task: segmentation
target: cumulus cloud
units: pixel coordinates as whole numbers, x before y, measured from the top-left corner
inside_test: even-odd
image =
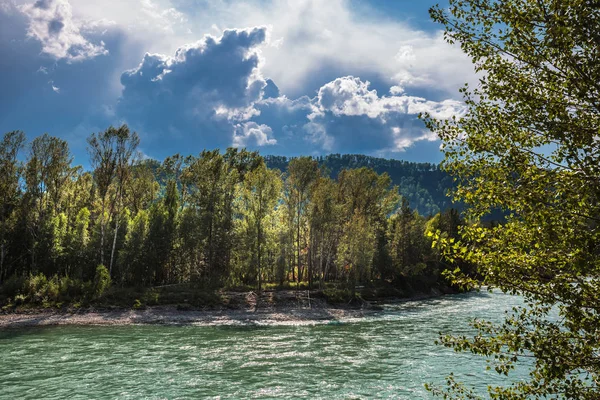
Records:
[[[395,85],[407,88],[435,88],[446,96],[456,91],[466,81],[477,83],[471,62],[458,47],[448,46],[439,30],[424,31],[405,21],[374,16],[369,3],[343,0],[283,0],[264,3],[259,0],[250,0],[243,2],[217,2],[214,7],[226,8],[228,12],[220,14],[230,16],[229,25],[248,26],[273,23],[272,36],[276,40],[263,51],[269,61],[265,66],[265,74],[273,78],[283,92],[289,96],[309,93],[303,92],[307,84],[315,81],[325,68],[336,71],[338,76],[351,73],[357,75],[373,74],[388,85]],[[423,15],[427,19],[426,6]],[[320,81],[319,86],[327,81]]]
[[[307,140],[321,150],[329,152],[333,150],[334,144],[334,138],[328,134],[324,126],[317,123],[309,122],[303,126],[303,130],[305,131]]]
[[[180,47],[173,56],[147,53],[138,67],[122,74],[121,81],[124,88],[118,106],[118,112],[125,119],[153,129],[173,129],[193,135],[198,132],[196,139],[205,144],[230,145],[233,136],[238,143],[254,136],[258,145],[272,144],[271,140],[257,134],[257,126],[235,125],[247,120],[256,114],[253,104],[262,99],[266,88],[271,95],[278,95],[278,89],[274,83],[263,78],[260,72],[261,56],[257,46],[265,41],[267,33],[265,26],[249,29],[225,30],[220,38],[207,35],[198,42]]]
[[[241,124],[236,124],[233,139],[232,147],[247,147],[253,144],[257,146],[274,145],[278,142],[272,138],[272,129],[268,126],[263,124],[259,125],[253,121]]]
[[[121,80],[124,87],[117,113],[126,119],[185,141],[191,141],[202,146],[212,145],[256,148],[270,146],[283,152],[297,151],[307,153],[328,152],[332,151],[374,153],[401,151],[419,141],[435,139],[418,118],[419,113],[429,113],[437,118],[446,118],[463,113],[464,105],[455,100],[433,101],[407,95],[392,86],[388,95],[380,96],[376,90],[370,88],[370,83],[353,76],[340,77],[323,85],[314,97],[303,96],[293,100],[281,94],[274,81],[262,77],[260,52],[256,47],[265,41],[266,29],[261,27],[243,30],[228,30],[219,38],[207,36],[199,42],[181,47],[173,56],[147,53],[138,67],[123,74]]]
[[[347,141],[348,135],[361,134],[367,139],[363,145],[373,151],[389,150],[394,151],[402,151],[416,142],[423,140],[436,140],[435,136],[425,128],[423,124],[418,118],[419,113],[427,113],[436,118],[445,119],[463,114],[465,110],[463,103],[455,100],[431,101],[423,98],[402,94],[392,86],[389,96],[379,96],[376,90],[369,90],[369,81],[362,81],[357,77],[347,76],[335,80],[323,86],[319,91],[317,98],[317,110],[309,117],[315,122],[322,121],[330,135],[336,132]],[[331,115],[337,117],[332,123]],[[342,132],[339,127],[346,128]],[[382,148],[376,149],[376,145]],[[353,123],[348,126],[349,121]]]
[[[379,96],[377,91],[369,88],[370,83],[357,77],[348,76],[336,79],[322,86],[315,97],[301,103],[293,102],[286,99],[277,101],[270,100],[269,104],[288,110],[287,113],[279,111],[289,118],[293,108],[304,113],[304,122],[301,128],[305,140],[325,151],[362,152],[402,151],[416,142],[424,140],[435,140],[434,136],[427,130],[418,118],[419,113],[428,113],[437,118],[443,119],[461,115],[464,111],[464,105],[456,100],[430,101],[423,98],[399,94],[392,88],[390,96]]]
[[[344,0],[254,0],[232,1],[182,0],[70,0],[79,20],[101,20],[112,21],[126,31],[132,43],[143,43],[145,50],[152,53],[173,54],[180,44],[194,41],[204,32],[220,33],[226,27],[271,26],[272,40],[263,47],[263,53],[268,62],[264,66],[263,72],[277,83],[283,93],[291,97],[310,95],[323,84],[336,77],[351,74],[369,77],[374,82],[375,76],[387,85],[397,85],[408,89],[434,87],[445,96],[455,92],[466,81],[477,83],[470,60],[458,48],[447,45],[440,31],[419,29],[405,20],[384,18],[376,14],[377,2],[363,2]],[[423,13],[423,18],[427,18],[427,6],[419,6]]]
[[[246,146],[266,147],[274,154],[310,154],[328,152],[357,152],[373,154],[389,154],[435,138],[417,117],[419,112],[428,112],[441,119],[462,113],[462,103],[447,99],[452,91],[470,77],[470,63],[458,50],[446,45],[440,33],[435,31],[424,32],[398,20],[372,18],[356,12],[362,6],[343,0],[247,0],[242,2],[191,0],[104,0],[100,2],[85,0],[12,0],[19,5],[19,16],[27,21],[29,36],[35,39],[26,41],[39,57],[39,42],[44,53],[68,62],[50,64],[38,61],[32,73],[48,95],[62,101],[78,87],[102,70],[108,76],[101,82],[91,84],[99,94],[110,86],[118,103],[105,96],[99,107],[103,119],[91,121],[97,126],[126,122],[141,133],[147,153],[158,157],[179,151],[195,153],[205,147]],[[64,68],[84,67],[79,74],[71,83]],[[96,71],[89,68],[110,61],[112,70],[108,71],[105,64]],[[96,56],[94,63],[72,62]],[[122,35],[118,41],[109,39],[115,31]],[[256,28],[220,30],[223,26]],[[200,33],[216,31],[198,41]],[[48,82],[49,78],[60,82],[60,87]],[[110,49],[111,55],[96,58]]]
[[[81,34],[80,27],[73,18],[71,6],[68,0],[38,0],[34,3],[21,6],[21,10],[29,19],[28,36],[38,40],[42,45],[42,52],[58,59],[65,59],[69,62],[80,61],[109,53],[103,42],[96,44],[90,42]]]
[[[331,113],[336,116],[356,116],[365,115],[371,118],[379,118],[385,121],[396,114],[411,114],[428,113],[436,118],[445,119],[463,112],[464,108],[463,103],[455,100],[446,100],[439,102],[427,100],[423,98],[405,95],[401,94],[395,86],[390,89],[391,95],[379,97],[376,90],[369,90],[370,81],[362,81],[359,77],[347,76],[336,79],[320,88],[317,99],[319,113]]]

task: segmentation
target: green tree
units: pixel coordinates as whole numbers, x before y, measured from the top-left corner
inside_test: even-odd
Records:
[[[25,141],[25,136],[23,132],[19,131],[14,131],[5,134],[0,144],[0,283],[3,282],[5,274],[5,260],[7,256],[10,226],[11,223],[14,219],[14,211],[18,204],[20,193],[19,182],[22,167],[18,159],[19,151],[23,148]]]
[[[340,246],[345,250],[337,256],[343,267],[352,266],[354,282],[358,279],[362,281],[368,280],[373,276],[372,267],[378,248],[378,232],[385,232],[387,215],[395,209],[399,198],[397,188],[391,186],[391,180],[386,173],[380,175],[371,169],[363,167],[355,170],[343,170],[338,177],[339,185],[339,198],[342,205],[343,220],[345,224]],[[361,263],[355,261],[354,256],[360,257]],[[374,247],[370,249],[363,248],[365,245]],[[379,254],[377,259],[385,258]],[[370,256],[364,259],[365,253]]]
[[[135,214],[143,209],[148,209],[150,205],[156,198],[159,189],[159,185],[147,162],[139,162],[131,167],[130,174],[124,188],[125,203],[130,210]]]
[[[111,281],[110,273],[109,272],[104,265],[98,265],[96,269],[94,278],[93,283],[93,293],[96,298],[100,297],[110,286],[112,282]]]
[[[66,263],[66,271],[67,275],[81,279],[82,279],[85,272],[87,272],[85,267],[89,265],[90,261],[88,258],[88,247],[90,239],[89,234],[90,216],[90,212],[85,206],[79,210],[74,222],[70,230],[67,241],[67,254],[68,260]]]
[[[320,172],[318,162],[311,157],[301,157],[291,160],[288,166],[288,177],[286,181],[287,204],[290,216],[295,212],[294,218],[296,241],[297,283],[303,279],[303,267],[301,255],[302,249],[307,247],[305,229],[306,231],[306,222],[307,210],[310,199],[310,193],[312,185],[319,176]],[[300,243],[303,242],[304,246]]]
[[[497,207],[509,215],[505,223],[492,227],[477,223],[461,228],[463,245],[446,243],[446,254],[450,257],[475,263],[487,284],[524,297],[527,306],[516,310],[500,326],[477,320],[473,325],[479,332],[472,337],[443,337],[444,345],[492,357],[493,368],[500,373],[507,373],[522,359],[533,357],[533,368],[528,380],[506,387],[489,387],[490,396],[503,399],[546,398],[600,399],[600,340],[600,307],[600,111],[600,14],[597,2],[581,0],[506,0],[450,0],[450,8],[436,7],[430,11],[433,19],[444,25],[446,41],[458,44],[473,61],[481,79],[476,89],[464,88],[466,115],[447,121],[425,120],[441,138],[446,156],[445,165],[458,181],[457,198],[469,204],[469,220],[477,220]],[[470,395],[466,388],[452,384],[449,388],[437,392],[445,396]],[[468,283],[469,278],[456,273],[457,282]],[[559,318],[551,317],[556,310]]]
[[[280,196],[281,190],[283,184],[279,172],[267,169],[263,162],[259,167],[248,173],[246,175],[242,185],[241,196],[241,213],[246,216],[248,222],[253,225],[254,239],[256,246],[256,258],[258,291],[261,292],[261,280],[262,274],[261,267],[263,252],[263,248],[266,241],[265,224],[266,218],[275,211],[275,207]]]
[[[54,230],[52,219],[60,210],[62,197],[65,191],[66,183],[76,170],[71,167],[72,158],[67,141],[45,134],[33,140],[25,169],[26,194],[25,198],[24,211],[30,236],[30,247],[29,251],[31,269],[35,271],[40,267],[48,272],[52,265],[54,260],[51,254],[56,254],[54,247]]]
[[[344,225],[344,232],[340,239],[338,253],[337,252],[338,263],[342,269],[342,275],[346,277],[350,287],[354,291],[357,283],[360,281],[366,281],[369,274],[375,252],[376,244],[375,232],[365,215],[355,212],[349,220]]]
[[[194,217],[198,222],[194,225],[185,225],[196,230],[197,244],[201,253],[201,258],[195,265],[199,272],[210,280],[218,279],[225,269],[222,256],[222,248],[218,245],[223,236],[224,205],[225,187],[228,176],[227,164],[218,150],[208,151],[204,150],[198,158],[193,158],[186,168],[183,177],[188,193],[189,206],[193,208],[193,214],[186,213],[185,216]]]
[[[309,210],[310,232],[310,257],[311,255],[310,265],[316,265],[320,288],[322,288],[323,280],[327,279],[328,275],[335,260],[336,251],[342,231],[341,227],[342,217],[342,205],[338,198],[338,186],[336,182],[330,178],[322,176],[316,180],[312,190],[311,201]],[[309,281],[312,285],[312,274],[309,274]]]
[[[114,231],[109,268],[109,272],[112,276],[112,271],[120,221],[119,217],[122,209],[125,190],[131,176],[131,168],[134,161],[139,140],[137,133],[131,133],[127,125],[123,125],[118,128],[110,127],[104,132],[92,134],[88,139],[88,151],[93,171],[94,179],[101,204],[100,219],[101,236],[100,241],[100,263],[104,265],[105,243],[106,230],[111,217],[114,219]]]
[[[149,230],[149,214],[147,210],[142,210],[132,219],[128,219],[128,227],[123,248],[119,251],[120,263],[124,269],[122,273],[123,278],[127,283],[135,285],[147,285],[153,282],[153,271],[149,269],[146,243]]]
[[[172,253],[175,243],[175,236],[177,229],[178,196],[175,180],[169,180],[167,184],[165,197],[150,209],[148,235],[146,239],[145,247],[147,263],[153,275],[155,284],[164,284],[170,281],[172,277],[170,266],[172,257]]]

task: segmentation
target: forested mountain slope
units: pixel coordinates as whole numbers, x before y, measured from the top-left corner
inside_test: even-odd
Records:
[[[450,207],[457,207],[446,194],[453,184],[452,179],[447,173],[440,169],[439,165],[430,163],[417,163],[391,159],[387,159],[355,154],[331,154],[331,155],[315,157],[319,164],[325,167],[333,178],[337,177],[341,170],[365,167],[371,168],[380,174],[385,172],[389,175],[394,185],[399,187],[400,194],[408,200],[411,208],[415,209],[422,215],[433,215]],[[264,159],[268,167],[285,171],[291,157],[266,155]]]

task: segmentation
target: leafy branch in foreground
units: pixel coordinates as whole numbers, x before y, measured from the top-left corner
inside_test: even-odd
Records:
[[[508,214],[507,222],[493,227],[477,223],[462,227],[460,244],[451,244],[440,236],[436,244],[450,257],[476,264],[485,284],[525,298],[525,307],[515,309],[499,327],[480,321],[473,324],[477,332],[473,337],[442,336],[442,343],[459,351],[468,351],[490,357],[497,372],[506,374],[525,358],[533,360],[529,379],[507,387],[488,387],[489,396],[501,399],[552,398],[600,399],[599,377],[600,369],[600,146],[600,8],[598,2],[586,0],[450,0],[450,8],[435,7],[430,12],[433,19],[445,26],[445,40],[457,45],[471,58],[480,77],[480,83],[476,89],[462,88],[468,110],[465,116],[441,122],[424,115],[427,126],[441,137],[445,154],[445,168],[455,176],[458,186],[454,196],[470,206],[469,217],[475,222],[495,208]],[[471,397],[451,379],[446,390],[432,390],[445,398]],[[454,271],[455,278],[462,280],[460,271]]]

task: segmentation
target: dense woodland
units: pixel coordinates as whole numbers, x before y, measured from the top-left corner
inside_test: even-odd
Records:
[[[73,158],[65,141],[45,134],[27,144],[24,133],[18,131],[7,133],[0,144],[0,280],[9,294],[27,293],[23,286],[42,286],[51,281],[62,291],[72,286],[100,292],[111,281],[114,286],[154,286],[187,283],[213,288],[249,286],[260,288],[265,281],[281,287],[296,282],[311,288],[322,288],[326,282],[335,282],[348,288],[381,280],[403,288],[426,289],[439,283],[441,271],[447,266],[433,248],[426,232],[440,230],[450,237],[457,237],[461,222],[458,212],[452,209],[426,217],[411,208],[387,172],[380,174],[365,164],[391,172],[398,166],[413,171],[413,177],[423,173],[440,174],[438,166],[337,155],[321,159],[303,157],[291,159],[268,157],[269,168],[259,153],[238,149],[204,151],[197,156],[171,156],[162,162],[141,160],[136,152],[140,139],[125,126],[90,135],[87,141],[91,171],[72,165]],[[355,164],[346,164],[342,160],[354,160]]]
[[[324,167],[330,177],[335,179],[343,169],[369,168],[380,174],[386,173],[390,178],[393,184],[398,186],[399,194],[408,200],[410,207],[425,216],[432,216],[449,208],[460,206],[452,203],[452,199],[448,195],[448,191],[454,187],[452,177],[437,164],[429,163],[416,163],[399,160],[378,158],[370,156],[357,154],[332,154],[315,158],[320,166]],[[290,159],[280,156],[272,156],[266,155],[265,160],[268,167],[278,169],[284,173],[287,169]]]

